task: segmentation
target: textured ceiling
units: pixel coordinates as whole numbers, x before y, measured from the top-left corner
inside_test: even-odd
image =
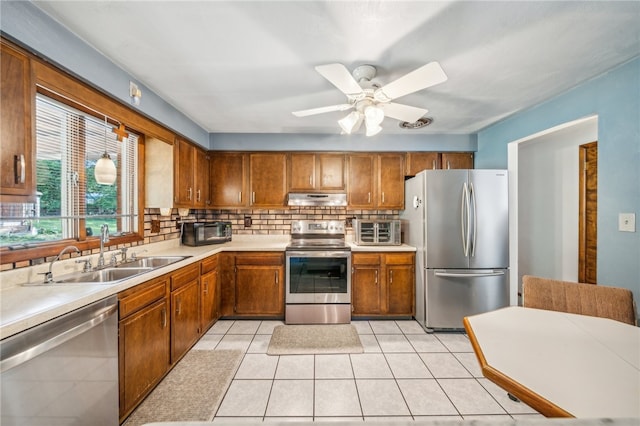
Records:
[[[347,98],[313,69],[317,65],[340,62],[350,70],[361,64],[373,64],[378,71],[375,81],[385,84],[428,62],[438,61],[448,76],[447,82],[401,98],[397,102],[428,109],[434,124],[419,130],[400,130],[397,121],[387,118],[383,124],[385,133],[473,133],[509,115],[555,96],[640,54],[640,2],[580,1],[489,2],[485,1],[301,1],[56,1],[34,1],[36,5],[211,133],[340,133],[336,121],[347,113],[335,112],[300,118],[292,116],[292,111],[343,103]]]

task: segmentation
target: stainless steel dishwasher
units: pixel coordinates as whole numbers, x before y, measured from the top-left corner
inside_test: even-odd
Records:
[[[94,425],[117,426],[119,422],[118,405],[118,346],[117,297],[111,296],[0,341],[0,422],[3,426],[22,425],[56,425],[77,426]]]

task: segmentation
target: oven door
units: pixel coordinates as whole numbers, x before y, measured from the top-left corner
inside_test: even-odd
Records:
[[[297,250],[295,251],[286,251],[286,304],[351,304],[351,251],[311,250]]]

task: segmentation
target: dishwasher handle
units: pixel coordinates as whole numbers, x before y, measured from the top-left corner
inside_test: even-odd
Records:
[[[8,344],[3,341],[0,345],[0,373],[18,366],[78,336],[105,321],[117,312],[118,307],[117,298],[111,297],[53,320],[51,324],[46,323],[7,339],[12,341]],[[30,339],[21,337],[26,333],[43,334],[42,338]],[[61,326],[67,324],[64,318],[68,316],[73,316],[73,322],[67,329]],[[9,345],[9,350],[3,350]],[[5,352],[12,352],[5,356]],[[29,340],[37,340],[32,342]]]

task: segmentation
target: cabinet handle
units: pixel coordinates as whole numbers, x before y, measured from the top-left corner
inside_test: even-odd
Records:
[[[313,186],[312,177],[313,176],[309,175],[309,185],[312,186]]]
[[[201,191],[199,188],[197,191],[197,201],[200,202],[201,200]]]
[[[368,203],[371,203],[371,194],[372,193],[368,192]]]
[[[375,280],[374,282],[377,286],[378,282],[378,272],[379,271],[375,270]]]
[[[450,169],[450,162],[448,159],[447,164],[447,169]]]
[[[208,280],[205,280],[204,283],[205,284],[203,293],[206,295],[207,293],[208,295]]]
[[[389,284],[392,284],[393,282],[393,270],[391,270],[390,273],[390,277]]]
[[[187,199],[190,200],[192,199],[192,189],[190,186],[188,189],[188,194]]]
[[[385,200],[385,195],[383,191],[382,193],[382,204],[384,204]]]
[[[275,273],[275,284],[278,284],[279,282],[279,273],[277,270]]]
[[[26,173],[26,169],[25,158],[23,154],[14,156],[14,172],[15,170],[14,178],[16,184],[21,184],[25,183]]]
[[[252,192],[252,199],[251,203],[254,204],[255,204],[255,192]]]
[[[436,168],[436,161],[434,160],[432,160],[432,169],[435,170]]]
[[[176,311],[176,315],[180,315],[181,311],[181,302],[179,298],[177,299],[176,300],[177,304]]]
[[[239,192],[238,195],[238,202],[241,203],[242,201],[242,192]]]
[[[162,309],[162,328],[166,328],[167,324],[167,311],[166,307]]]

